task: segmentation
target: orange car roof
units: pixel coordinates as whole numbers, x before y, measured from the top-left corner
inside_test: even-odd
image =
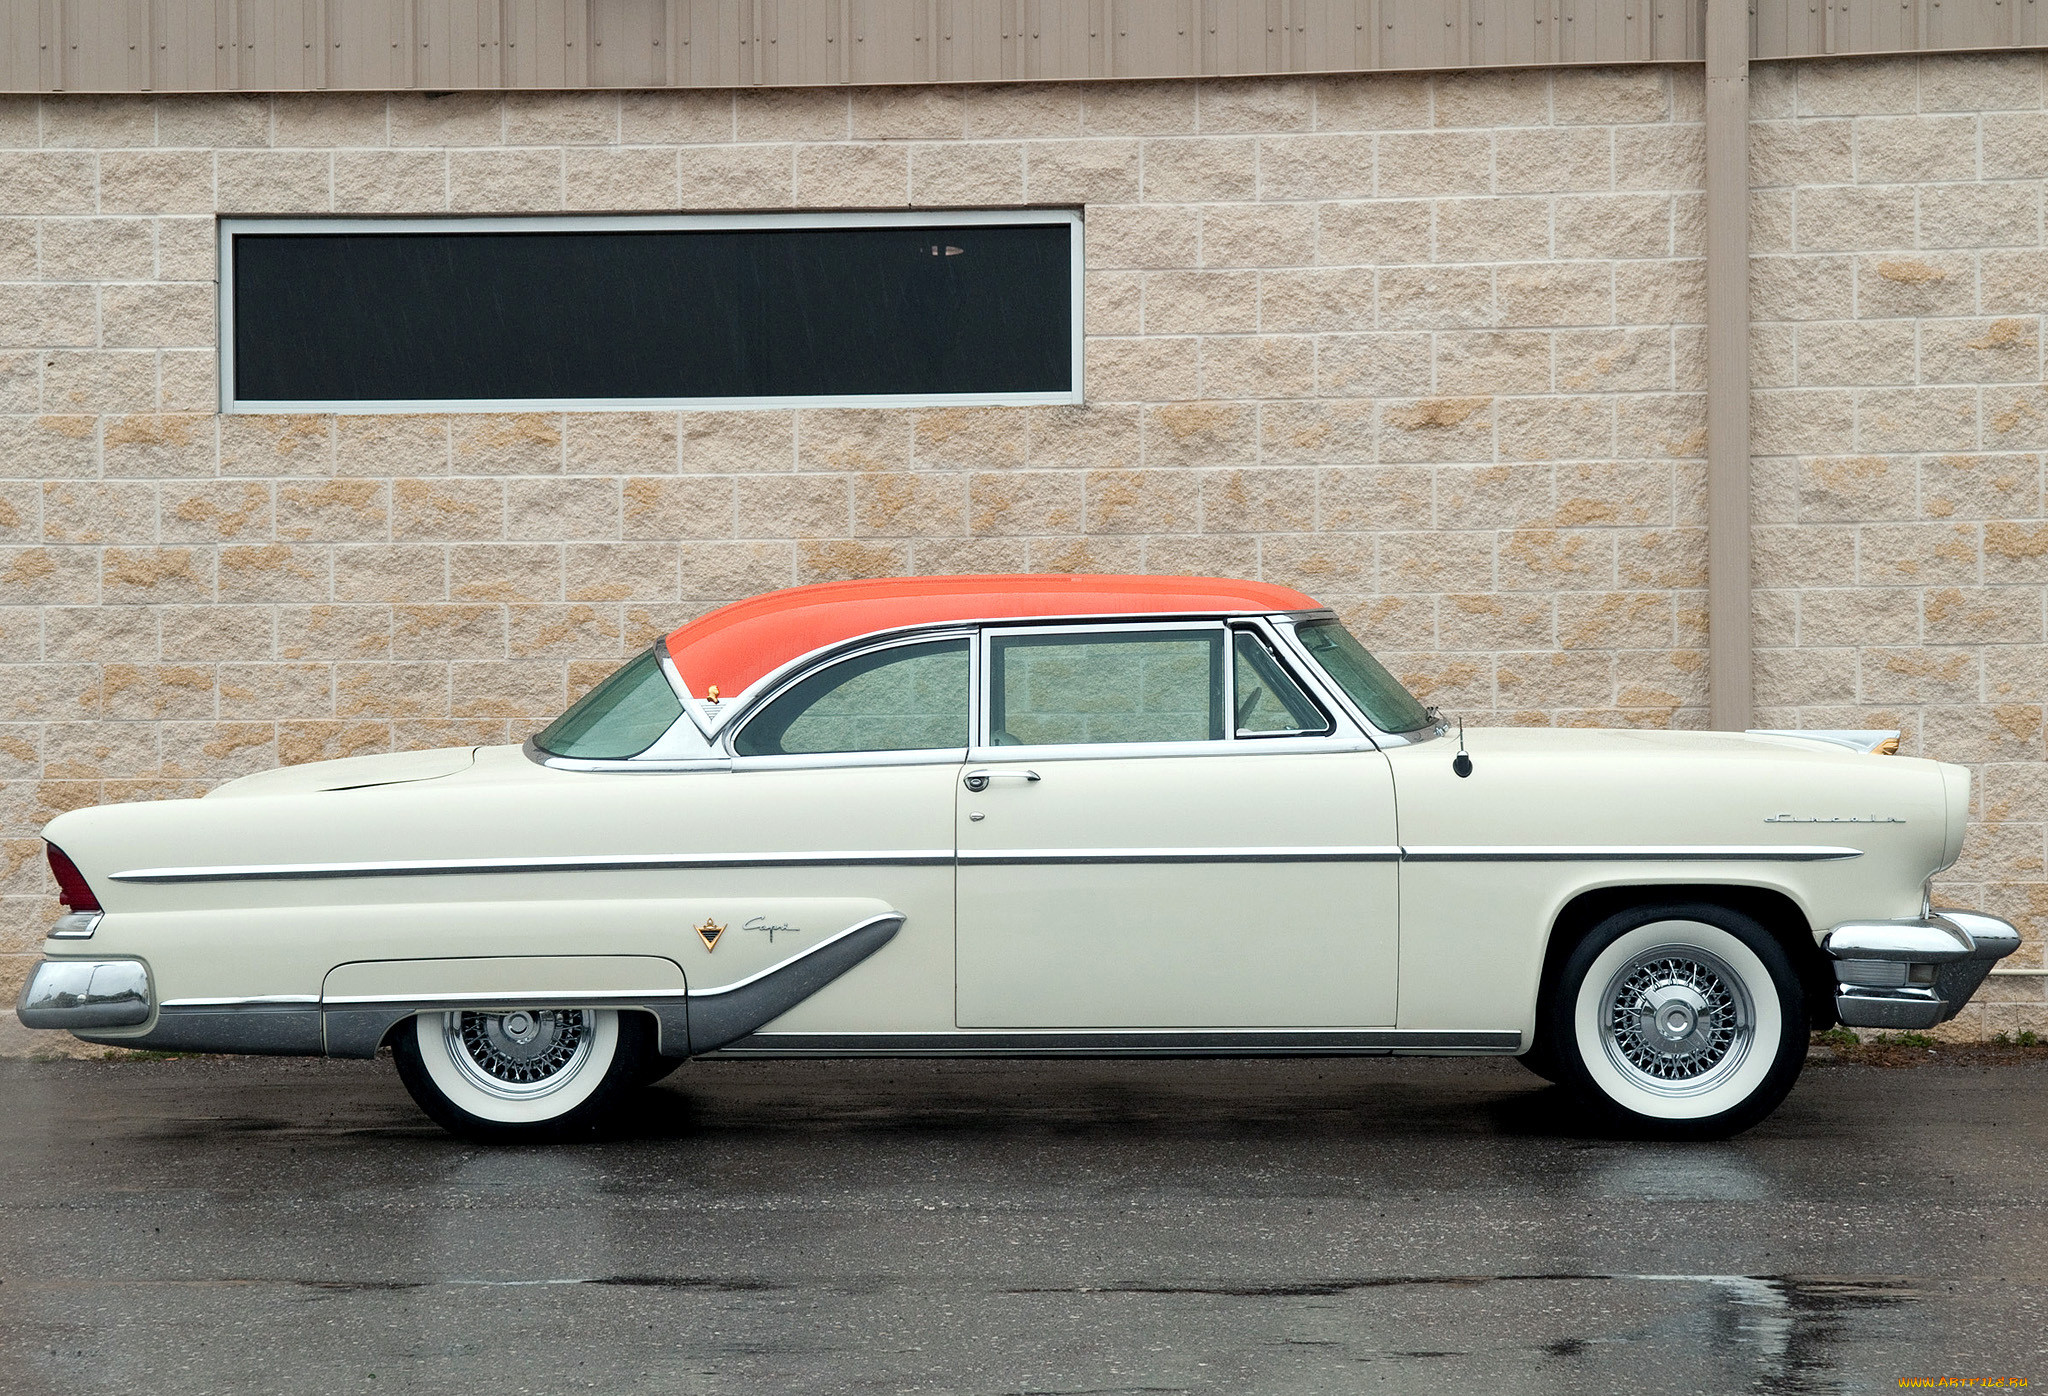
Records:
[[[1271,613],[1319,609],[1319,602],[1291,588],[1249,581],[1172,576],[1047,574],[916,577],[833,582],[765,593],[715,610],[669,634],[666,643],[670,657],[692,696],[704,697],[715,684],[722,698],[730,699],[789,662],[824,647],[876,633],[918,625],[1046,617]]]

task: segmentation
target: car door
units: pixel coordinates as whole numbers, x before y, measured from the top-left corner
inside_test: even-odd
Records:
[[[707,788],[705,845],[758,847],[786,857],[786,863],[751,869],[716,885],[761,890],[761,915],[735,913],[728,933],[765,962],[810,943],[773,914],[773,896],[865,899],[905,914],[903,926],[886,948],[769,1025],[777,1032],[944,1031],[952,1019],[953,817],[960,767],[968,746],[973,638],[970,631],[916,636],[883,642],[822,662],[772,695],[730,735],[731,768],[716,791]]]
[[[1396,1022],[1398,850],[1390,769],[1371,741],[1293,675],[1258,625],[1177,623],[993,628],[982,635],[977,730],[958,794],[957,1014],[962,1028],[1061,1029],[1377,1028]]]

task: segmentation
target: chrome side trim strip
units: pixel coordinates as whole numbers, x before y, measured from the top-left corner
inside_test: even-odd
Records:
[[[1555,862],[1566,861],[1703,862],[1722,861],[1809,862],[1845,860],[1862,856],[1862,850],[1844,847],[1787,845],[1737,846],[1411,846],[1403,849],[1404,862]]]
[[[969,1030],[929,1033],[753,1033],[717,1050],[715,1056],[847,1057],[1043,1056],[1056,1057],[1368,1055],[1405,1051],[1513,1053],[1522,1047],[1518,1031],[1365,1029],[1361,1030],[1310,1030],[1013,1032]]]
[[[365,1005],[385,1005],[423,1008],[448,1007],[481,1003],[532,1006],[559,1004],[572,1007],[588,1003],[628,1003],[680,1001],[688,996],[685,990],[582,990],[564,991],[519,990],[515,991],[446,992],[426,994],[333,996],[313,1001],[325,1007],[355,1007]]]
[[[1845,847],[1790,845],[1734,846],[1555,846],[1279,846],[1160,848],[961,850],[957,862],[974,865],[1314,862],[1558,862],[1562,861],[1699,862],[1734,861],[1777,862],[1837,861],[1861,857],[1863,851]],[[110,874],[114,881],[145,883],[263,881],[402,876],[770,867],[947,866],[957,859],[952,849],[788,853],[600,855],[495,859],[416,860],[132,869]]]
[[[316,1005],[320,1002],[319,995],[302,995],[281,994],[232,997],[198,997],[164,1000],[159,1006],[165,1010],[227,1008],[257,1008],[284,1005]]]
[[[1110,849],[962,850],[958,856],[961,863],[982,866],[1065,864],[1134,864],[1324,862],[1399,862],[1403,851],[1397,846],[1275,846],[1265,847],[1124,848]]]
[[[925,850],[840,851],[796,854],[775,853],[602,855],[492,859],[417,860],[131,869],[110,874],[112,880],[151,883],[214,881],[283,880],[365,877],[666,869],[872,865],[911,866],[950,865],[954,860],[952,849]]]
[[[906,918],[904,912],[890,911],[860,921],[774,964],[736,981],[715,988],[687,990],[687,997],[693,1000],[713,998],[738,991],[770,977],[856,934],[885,922],[902,923]]]
[[[891,940],[905,920],[904,913],[892,911],[859,922],[793,957],[735,984],[689,997],[687,1029],[689,1051],[694,1055],[715,1050],[752,1033],[789,1011],[866,959]]]

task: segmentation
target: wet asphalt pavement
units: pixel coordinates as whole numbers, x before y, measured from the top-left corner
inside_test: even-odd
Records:
[[[558,1149],[479,1149],[444,1136],[418,1115],[387,1063],[188,1061],[0,1063],[0,1390],[11,1393],[482,1392],[846,1393],[1896,1391],[1901,1378],[2048,1376],[2048,1064],[1814,1065],[1776,1117],[1734,1142],[1683,1147],[1584,1136],[1561,1095],[1504,1061],[918,1063],[697,1063],[647,1093],[626,1137]]]

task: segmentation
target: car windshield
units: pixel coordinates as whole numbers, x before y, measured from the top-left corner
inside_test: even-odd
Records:
[[[652,745],[682,714],[681,704],[660,668],[657,653],[651,648],[605,679],[534,738],[536,746],[555,756],[590,759],[621,759],[637,755]]]
[[[1300,641],[1326,672],[1364,712],[1374,725],[1387,733],[1403,733],[1431,725],[1432,719],[1425,707],[1366,650],[1338,620],[1319,620],[1302,623],[1295,630]]]

